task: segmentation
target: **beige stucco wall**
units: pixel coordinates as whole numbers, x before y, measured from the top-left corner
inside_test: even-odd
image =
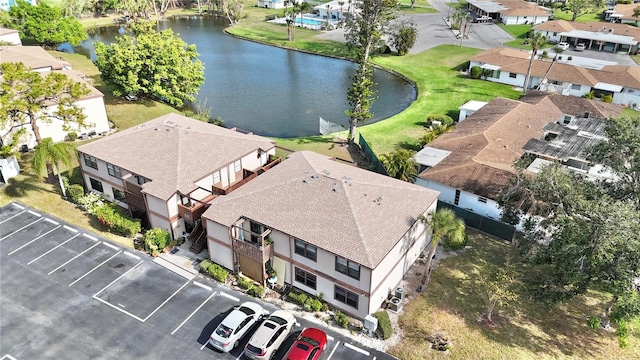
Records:
[[[167,207],[167,203],[163,200],[147,194],[145,196],[147,200],[147,204],[149,212],[154,212],[166,218],[170,218]],[[171,230],[168,227],[167,230]],[[175,204],[175,199],[174,202]]]

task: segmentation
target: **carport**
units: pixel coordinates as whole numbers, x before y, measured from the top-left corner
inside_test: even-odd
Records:
[[[637,43],[632,36],[616,35],[610,30],[606,32],[596,32],[579,30],[575,30],[560,33],[561,40],[572,43],[574,46],[579,43],[585,43],[587,49],[594,49],[594,46],[599,51],[606,51],[615,53],[622,52],[629,54],[637,49]]]

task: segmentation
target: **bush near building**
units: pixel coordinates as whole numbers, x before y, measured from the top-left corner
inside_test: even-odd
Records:
[[[386,310],[381,310],[375,313],[374,312],[374,316],[378,321],[378,328],[380,331],[384,340],[389,339],[393,334],[393,330],[391,322],[388,314]]]

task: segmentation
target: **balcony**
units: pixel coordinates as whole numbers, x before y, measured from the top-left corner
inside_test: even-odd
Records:
[[[245,219],[242,219],[232,226],[233,250],[247,257],[263,264],[273,257],[273,245],[268,237],[272,230],[268,229],[259,234],[243,228],[241,226]]]
[[[212,189],[212,193],[218,195],[225,195],[233,191],[243,185],[257,176],[257,172],[252,171],[247,169],[243,169],[242,179],[232,184],[226,188],[222,188],[213,184]]]
[[[179,216],[183,218],[186,221],[192,223],[201,218],[201,216],[208,207],[210,201],[217,197],[214,195],[210,195],[200,201],[191,200],[191,204],[184,205],[182,204],[178,204],[178,210]]]
[[[258,169],[256,171],[259,175],[270,169],[281,162],[282,160],[281,158],[273,155],[269,155],[268,161],[265,165]]]

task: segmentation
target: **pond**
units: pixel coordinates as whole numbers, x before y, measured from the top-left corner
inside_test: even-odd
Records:
[[[222,32],[227,23],[219,19],[199,17],[186,17],[167,20],[159,23],[159,29],[172,28],[187,43],[196,45],[205,69],[205,81],[196,97],[201,102],[212,109],[212,117],[220,116],[228,127],[238,127],[264,136],[285,137],[299,137],[319,134],[319,117],[346,128],[348,120],[344,112],[349,106],[345,96],[357,66],[352,62],[283,49],[236,38]],[[379,121],[402,111],[415,100],[416,92],[412,85],[400,77],[381,70],[375,70],[374,77],[379,96],[372,106],[373,118],[368,123]],[[124,33],[124,29],[116,25],[91,30],[86,41],[76,48],[64,47],[63,50],[81,53],[95,59],[93,44],[97,40],[107,43],[115,42],[115,37]],[[282,26],[283,37],[286,37],[286,28]]]

